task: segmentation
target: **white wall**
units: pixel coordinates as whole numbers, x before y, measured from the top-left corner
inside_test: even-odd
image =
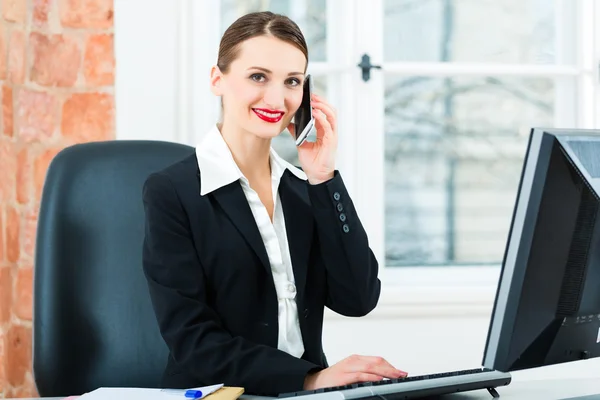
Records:
[[[464,275],[447,277],[445,285],[436,287],[426,286],[430,280],[425,272],[421,278],[405,274],[383,274],[384,291],[380,305],[370,316],[358,320],[327,314],[323,338],[329,362],[334,363],[353,353],[383,356],[399,368],[407,371],[412,375],[424,373],[473,368],[480,366],[495,289],[494,285],[481,286],[472,277],[477,274],[467,271]],[[212,22],[201,20],[202,16],[187,15],[191,11],[180,7],[184,2],[166,2],[159,0],[115,0],[116,101],[117,139],[143,139],[175,141],[192,144],[204,128],[203,121],[196,120],[194,112],[198,107],[214,107],[204,73],[210,63],[210,57],[203,61],[197,54],[209,54],[215,49],[202,50],[204,44],[193,27],[189,26],[189,18],[197,18],[196,27]],[[600,377],[600,359],[513,373],[515,379],[530,378]],[[196,56],[190,58],[188,52],[191,48]],[[473,281],[467,286],[460,286],[469,280]],[[140,10],[145,10],[142,19]],[[186,32],[195,37],[186,37]]]
[[[116,105],[116,139],[140,139],[171,140],[176,138],[177,92],[177,8],[144,6],[140,0],[115,0],[115,44],[116,62],[115,83]]]
[[[217,45],[203,39],[203,29],[209,29],[219,21],[212,21],[206,13],[191,0],[164,1],[160,0],[115,0],[115,45],[116,67],[115,80],[116,112],[116,138],[120,140],[129,139],[162,140],[194,145],[216,120],[219,115],[219,101],[209,90],[209,74],[211,65],[216,59]],[[217,1],[209,1],[209,6],[218,5]]]

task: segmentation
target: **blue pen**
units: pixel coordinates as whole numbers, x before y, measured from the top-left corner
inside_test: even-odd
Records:
[[[186,390],[185,395],[186,398],[197,399],[203,398],[202,397],[202,391],[198,390]]]
[[[202,391],[197,389],[187,389],[189,390],[181,389],[162,389],[162,393],[163,392],[170,394],[179,395],[183,394],[186,399],[201,399],[202,397]]]

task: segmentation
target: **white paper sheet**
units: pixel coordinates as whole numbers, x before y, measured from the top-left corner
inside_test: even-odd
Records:
[[[167,390],[163,389],[135,388],[101,388],[85,394],[80,397],[79,400],[173,400],[178,397],[182,400],[193,400],[185,397],[185,391],[190,389],[202,391],[202,398],[203,398],[214,392],[223,386],[223,384],[209,386],[185,389],[178,389],[174,392],[171,388]]]
[[[162,389],[161,391],[166,394],[171,394],[169,395],[174,396],[185,397],[185,392],[188,390],[197,390],[201,391],[202,395],[201,397],[197,397],[197,399],[205,397],[219,389],[224,386],[222,384],[213,385],[202,387],[186,389]]]

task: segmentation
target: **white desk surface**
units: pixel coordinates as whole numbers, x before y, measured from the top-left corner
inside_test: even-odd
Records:
[[[507,399],[514,400],[573,400],[577,399],[582,400],[600,400],[600,378],[594,379],[570,379],[534,380],[528,381],[522,380],[518,380],[513,377],[512,382],[507,386],[497,388],[501,400]],[[452,394],[438,397],[437,400],[494,400],[487,390],[479,390],[462,393]],[[42,398],[45,400],[60,400],[63,398]],[[242,396],[250,400],[253,396]],[[39,399],[17,399],[20,400],[41,400]],[[266,399],[263,396],[259,399]]]

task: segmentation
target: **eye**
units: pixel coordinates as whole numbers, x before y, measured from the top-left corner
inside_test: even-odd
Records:
[[[299,86],[300,84],[300,80],[296,78],[291,78],[286,82],[291,86]]]
[[[256,82],[260,83],[264,82],[265,78],[265,75],[261,73],[255,73],[250,76],[250,79]]]

